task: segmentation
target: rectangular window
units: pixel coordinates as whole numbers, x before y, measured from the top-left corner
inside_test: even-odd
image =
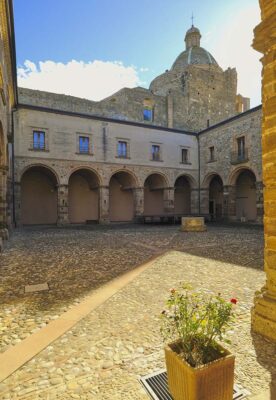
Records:
[[[155,161],[159,161],[161,160],[160,147],[159,145],[152,145],[152,160]]]
[[[238,158],[242,158],[241,159],[245,157],[245,137],[243,137],[245,136],[241,137],[237,139],[238,153]]]
[[[184,164],[188,164],[188,149],[181,149],[181,162]]]
[[[33,149],[38,150],[45,150],[45,132],[43,131],[33,131]]]
[[[128,154],[127,153],[127,142],[125,141],[118,141],[117,148],[117,154],[119,158],[127,158]]]
[[[143,112],[144,121],[153,121],[153,110],[148,108],[145,108]]]
[[[85,154],[89,153],[89,137],[81,136],[79,136],[79,153],[87,153]]]
[[[215,159],[215,151],[214,146],[211,146],[209,149],[209,161],[214,161]]]

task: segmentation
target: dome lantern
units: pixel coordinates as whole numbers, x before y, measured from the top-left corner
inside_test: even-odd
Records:
[[[200,47],[200,43],[201,35],[199,29],[193,26],[187,31],[185,36],[186,50],[187,50],[192,47]]]

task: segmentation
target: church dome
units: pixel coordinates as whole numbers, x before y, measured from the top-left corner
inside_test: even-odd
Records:
[[[177,58],[172,66],[172,70],[185,67],[189,65],[213,65],[218,66],[217,62],[211,54],[206,50],[200,46],[200,42],[201,36],[200,30],[192,25],[192,27],[187,31],[185,36],[186,50],[181,53]]]
[[[177,58],[174,63],[172,67],[172,69],[181,68],[185,67],[189,65],[212,65],[219,66],[214,58],[208,51],[201,47],[193,46],[181,53]]]

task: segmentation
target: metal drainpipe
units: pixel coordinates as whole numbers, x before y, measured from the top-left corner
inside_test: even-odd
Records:
[[[201,186],[200,181],[201,173],[200,175],[201,170],[200,155],[200,145],[199,134],[197,134],[198,148],[198,208],[199,216],[201,213]]]
[[[14,113],[16,110],[17,109],[13,109],[11,110],[12,114],[11,122],[12,126],[12,197],[13,207],[12,205],[13,211],[13,219],[14,227],[16,227],[16,223],[15,204],[15,168],[14,149]]]

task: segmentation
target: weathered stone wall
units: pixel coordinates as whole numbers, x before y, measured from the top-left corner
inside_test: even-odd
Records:
[[[15,92],[14,59],[14,52],[12,38],[13,31],[12,28],[12,21],[8,2],[4,0],[0,0],[0,238],[7,238],[6,229],[10,229],[12,224],[12,187],[11,183],[12,177],[12,164],[11,160],[12,154],[12,126],[11,111],[15,104],[16,93]]]
[[[262,221],[263,208],[262,193],[262,165],[261,126],[262,114],[260,106],[229,120],[203,131],[199,136],[200,154],[200,173],[201,195],[201,211],[208,214],[209,202],[209,184],[214,176],[219,175],[222,180],[224,188],[224,216],[232,219],[236,219],[236,212],[235,208],[236,200],[235,185],[240,172],[247,170],[252,171],[256,178],[258,221]],[[245,159],[238,159],[237,138],[245,136]],[[214,147],[214,159],[210,160],[210,147]]]
[[[265,236],[265,269],[267,278],[266,283],[261,292],[256,292],[255,305],[252,315],[252,324],[255,331],[276,342],[276,39],[275,35],[276,29],[276,13],[275,0],[260,0],[262,22],[255,28],[255,32],[254,48],[264,54],[262,60],[263,66],[262,77],[263,75],[262,89],[263,111],[263,133],[262,137],[263,143],[263,164],[265,189],[264,194],[265,216],[264,220]],[[276,397],[275,382],[275,371],[272,371],[271,399]]]

